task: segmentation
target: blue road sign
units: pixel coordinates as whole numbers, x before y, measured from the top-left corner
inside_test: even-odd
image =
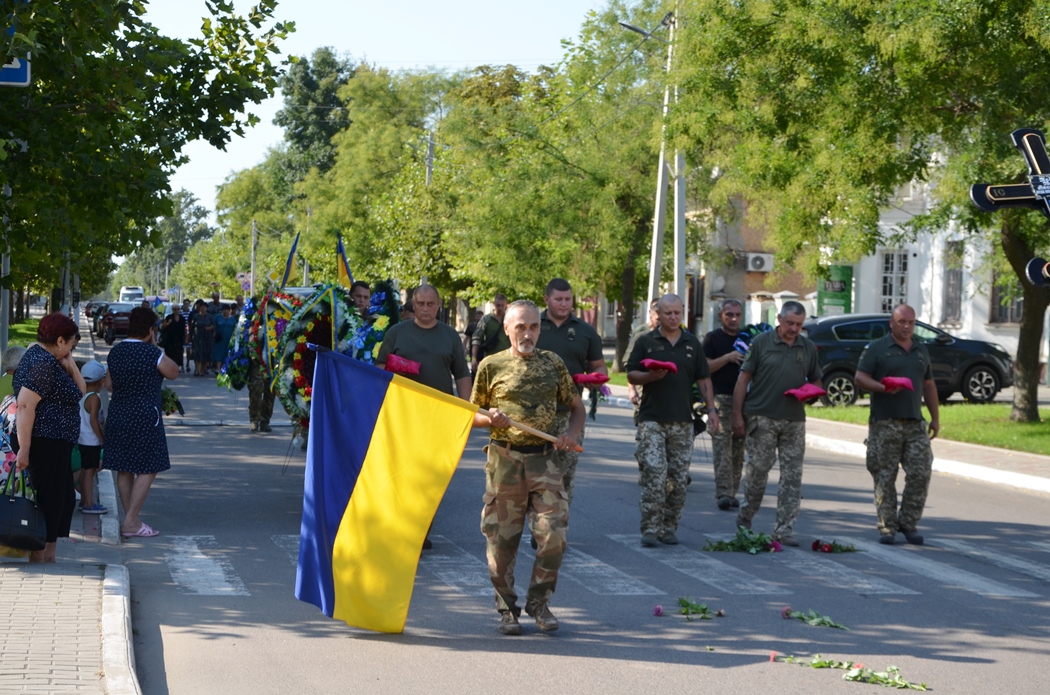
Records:
[[[12,58],[10,62],[0,67],[0,86],[26,87],[31,83],[30,63],[28,56],[25,58]]]

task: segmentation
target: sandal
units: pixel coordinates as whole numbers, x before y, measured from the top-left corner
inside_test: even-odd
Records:
[[[160,533],[147,524],[143,523],[137,532],[121,532],[121,536],[125,538],[142,537],[152,537],[156,536]]]

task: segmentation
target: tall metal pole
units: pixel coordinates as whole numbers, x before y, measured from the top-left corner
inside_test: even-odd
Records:
[[[432,182],[434,155],[435,142],[433,138],[433,133],[431,130],[428,134],[427,152],[426,159],[426,186],[430,186]]]
[[[10,291],[5,285],[0,291],[0,353],[5,352],[8,346],[10,305]],[[0,262],[0,279],[8,279],[10,274],[10,248],[8,238],[8,217],[5,213],[3,217],[3,242],[2,258]],[[12,192],[8,184],[3,185],[3,195],[10,200]]]
[[[256,222],[253,218],[252,223],[251,248],[251,261],[250,294],[254,299],[255,295],[256,258],[257,240],[257,233]]]

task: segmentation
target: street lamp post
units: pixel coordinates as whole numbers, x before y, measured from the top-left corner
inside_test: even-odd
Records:
[[[666,223],[666,215],[669,169],[666,157],[666,140],[662,137],[659,158],[657,187],[651,252],[648,303],[659,297],[662,268],[663,242]],[[685,171],[685,155],[676,149],[674,157],[674,292],[685,301],[686,297],[685,264],[686,198]],[[676,24],[676,12],[669,12],[658,26],[649,32],[620,21],[622,28],[641,34],[647,38],[654,38],[652,33],[666,25],[669,29],[666,70],[669,76],[672,67],[674,32]],[[662,117],[663,123],[662,130],[665,130],[672,90],[669,82],[665,87]],[[677,87],[673,87],[674,97],[677,103]]]

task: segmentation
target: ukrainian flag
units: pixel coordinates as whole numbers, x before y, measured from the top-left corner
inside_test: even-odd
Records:
[[[317,606],[326,614],[356,627],[387,633],[403,633],[422,542],[464,449],[477,406],[332,351],[318,351],[314,376],[298,567],[295,594],[301,600]]]
[[[337,233],[337,264],[338,282],[344,287],[349,288],[353,285],[354,279],[350,271],[341,234]]]

